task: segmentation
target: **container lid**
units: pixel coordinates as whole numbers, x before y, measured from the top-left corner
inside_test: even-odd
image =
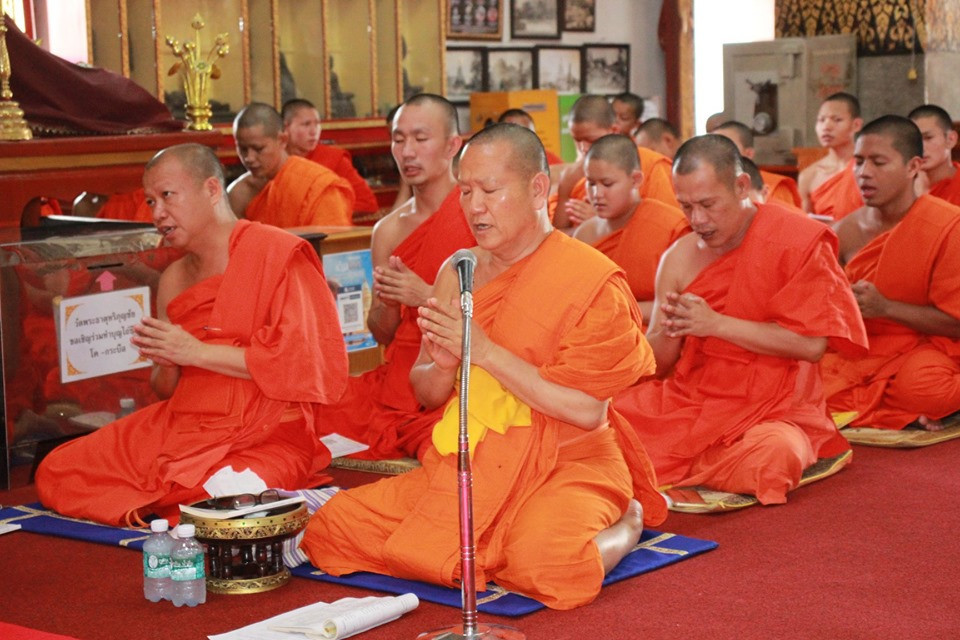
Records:
[[[166,532],[169,528],[169,524],[167,520],[163,518],[158,518],[151,521],[150,526],[152,532],[159,533]]]
[[[195,533],[195,524],[180,524],[177,528],[177,534],[178,538],[189,538],[194,537]]]
[[[126,409],[131,409],[135,408],[135,399],[126,397],[119,400],[119,407]]]

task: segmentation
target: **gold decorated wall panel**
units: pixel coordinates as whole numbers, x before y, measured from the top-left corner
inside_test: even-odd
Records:
[[[927,4],[936,4],[939,0],[775,0],[776,37],[809,37],[821,35],[853,33],[857,38],[858,56],[921,53],[926,36],[925,29],[925,13]],[[957,20],[955,12],[953,22]]]

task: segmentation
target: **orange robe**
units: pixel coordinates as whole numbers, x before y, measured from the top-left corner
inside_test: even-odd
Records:
[[[769,190],[767,197],[767,202],[778,203],[782,203],[792,207],[802,208],[802,199],[800,195],[796,181],[789,177],[761,170],[760,173],[764,183],[768,186]]]
[[[812,213],[831,217],[836,221],[865,205],[855,178],[853,168],[854,162],[852,158],[846,167],[832,176],[809,194],[810,198]]]
[[[97,213],[97,218],[145,222],[153,222],[152,211],[146,201],[145,190],[141,187],[132,192],[111,195],[106,202]]]
[[[385,363],[357,377],[350,378],[344,396],[336,404],[320,407],[316,418],[319,433],[337,432],[370,445],[370,449],[357,456],[374,459],[384,459],[417,455],[428,445],[431,428],[439,416],[439,411],[424,412],[415,397],[409,378],[410,371],[419,354],[421,335],[417,322],[418,309],[402,306],[400,323],[384,354]],[[459,249],[471,247],[476,243],[459,203],[460,191],[455,187],[436,211],[399,244],[393,254],[428,284],[432,285],[443,262]]]
[[[250,202],[245,213],[246,219],[285,228],[316,225],[351,226],[354,197],[353,190],[349,183],[325,167],[301,157],[289,156],[280,170]]]
[[[320,164],[334,172],[339,176],[349,182],[355,194],[354,211],[363,212],[376,212],[380,208],[375,196],[367,182],[362,178],[353,165],[351,155],[348,150],[333,145],[319,144],[305,157],[308,159]]]
[[[763,504],[785,502],[785,494],[799,483],[803,469],[820,457],[831,457],[849,448],[827,412],[816,363],[754,353],[723,339],[687,336],[672,374],[662,380],[644,381],[616,396],[614,405],[636,429],[655,466],[659,480],[667,484],[702,485],[721,490],[754,494]],[[685,291],[701,296],[717,312],[755,322],[772,322],[804,336],[826,336],[838,350],[864,351],[866,337],[855,300],[836,260],[837,240],[830,228],[775,205],[761,205],[741,245],[716,260],[697,275]]]
[[[325,479],[319,472],[329,463],[329,453],[318,440],[313,429],[313,404],[337,400],[347,380],[347,360],[334,303],[315,252],[306,242],[293,235],[262,225],[240,220],[230,238],[230,260],[224,273],[206,278],[170,301],[167,311],[170,320],[205,342],[243,347],[251,379],[237,378],[194,367],[183,367],[174,394],[86,436],[61,445],[44,459],[35,477],[38,494],[45,505],[65,515],[119,525],[131,511],[145,508],[175,521],[179,505],[207,497],[202,485],[217,470],[231,464],[236,472],[249,467],[271,487],[300,488]]]
[[[642,502],[646,524],[661,523],[667,514],[647,458],[631,429],[614,410],[609,412],[609,427],[588,432],[533,410],[531,426],[487,432],[473,454],[473,504],[478,588],[489,580],[562,610],[590,602],[598,593],[603,577],[603,566],[593,537],[619,520],[633,495]],[[530,255],[475,292],[475,320],[493,340],[534,365],[546,380],[581,390],[597,398],[607,398],[654,368],[652,354],[640,331],[638,310],[618,267],[587,245],[555,231]],[[363,570],[454,586],[459,575],[457,455],[443,456],[432,446],[418,470],[340,493],[313,516],[301,545],[315,566],[336,575]],[[472,407],[484,403],[485,398],[473,398]]]
[[[653,300],[655,291],[655,277],[661,255],[673,242],[690,231],[690,226],[680,210],[653,199],[641,201],[625,226],[594,243],[594,247],[606,255],[625,271],[630,288],[636,300],[641,301]]]
[[[889,319],[868,317],[865,321],[870,343],[869,356],[855,360],[830,352],[822,359],[821,366],[829,407],[835,411],[856,411],[860,414],[851,425],[877,428],[900,429],[922,416],[939,419],[960,409],[960,341],[942,336],[925,335]],[[850,282],[871,281],[885,297],[915,305],[933,305],[955,318],[960,318],[960,208],[927,194],[917,199],[907,214],[893,229],[878,236],[865,245],[847,264],[846,272]]]
[[[952,177],[937,182],[930,186],[929,195],[935,196],[945,200],[955,205],[960,205],[960,163],[954,162],[953,165],[956,171]]]

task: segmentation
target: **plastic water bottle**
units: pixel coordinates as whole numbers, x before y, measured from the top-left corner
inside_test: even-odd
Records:
[[[158,602],[163,599],[170,600],[172,595],[172,587],[170,575],[170,554],[175,542],[167,532],[168,524],[165,519],[159,518],[151,521],[151,530],[153,534],[143,544],[144,597],[153,602]]]
[[[175,606],[179,607],[185,604],[192,607],[205,602],[206,598],[206,589],[204,563],[204,552],[202,546],[194,538],[196,527],[192,524],[180,524],[176,529],[178,539],[171,552],[172,601]]]
[[[136,404],[134,398],[125,397],[120,399],[119,402],[120,410],[119,408],[118,418],[126,416],[132,414],[136,409]]]

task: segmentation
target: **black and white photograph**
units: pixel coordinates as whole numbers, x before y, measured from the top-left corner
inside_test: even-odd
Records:
[[[564,0],[563,5],[563,30],[574,32],[594,32],[596,20],[596,0]]]
[[[446,98],[452,102],[461,102],[469,100],[470,93],[481,92],[485,90],[484,75],[485,71],[484,58],[484,47],[447,47],[446,52]]]
[[[489,91],[511,91],[532,89],[534,82],[534,52],[533,48],[519,49],[500,48],[487,50],[487,75]]]
[[[561,22],[560,0],[511,0],[511,38],[548,39],[559,39]]]
[[[448,39],[485,39],[500,40],[502,35],[503,0],[447,0],[447,31],[446,35]]]
[[[582,70],[582,50],[578,47],[556,46],[541,46],[536,48],[536,67],[537,71],[536,88],[556,90],[558,94],[573,94],[582,92],[581,74]]]
[[[615,94],[629,91],[630,66],[629,61],[629,45],[618,45],[591,44],[583,46],[584,54],[583,72],[584,78],[584,92],[591,94]]]

